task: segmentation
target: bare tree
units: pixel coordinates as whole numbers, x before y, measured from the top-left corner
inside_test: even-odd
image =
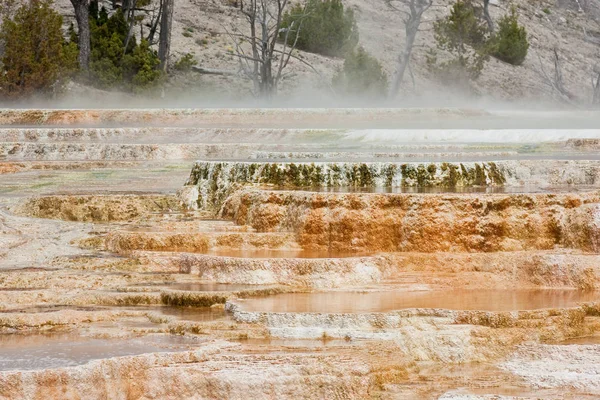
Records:
[[[154,39],[158,26],[161,20],[162,13],[164,0],[159,0],[158,10],[154,9],[151,18],[149,25],[149,33],[147,39],[151,45],[155,44]]]
[[[432,6],[434,0],[386,0],[387,4],[393,9],[402,13],[405,15],[404,21],[406,37],[404,49],[398,58],[397,65],[397,70],[391,87],[390,94],[393,97],[397,96],[407,68],[409,68],[410,60],[416,37],[419,31],[423,13]]]
[[[172,22],[174,7],[174,0],[162,0],[162,7],[160,21],[159,44],[158,56],[160,60],[160,69],[165,72],[168,70],[168,60],[170,52]]]
[[[554,73],[551,75],[545,71],[541,58],[538,53],[538,57],[540,64],[540,72],[545,84],[549,86],[553,94],[557,96],[562,101],[566,103],[573,104],[574,102],[574,96],[565,88],[563,79],[562,68],[560,58],[556,46],[553,50],[554,69]]]
[[[128,19],[130,11],[131,8],[136,7],[134,6],[132,7],[132,0],[121,0],[121,10],[126,21]]]
[[[584,26],[583,30],[584,36],[584,41],[590,43],[597,45],[600,45],[600,38],[594,36],[588,35],[586,28]]]
[[[239,58],[240,72],[253,82],[255,96],[266,98],[272,98],[277,92],[278,84],[285,75],[283,73],[291,58],[298,60],[317,72],[308,62],[297,57],[292,54],[296,46],[302,26],[302,22],[294,22],[289,28],[282,28],[283,16],[289,0],[248,0],[240,4],[240,8],[248,24],[249,33],[242,33],[237,26],[233,26],[233,32],[228,32],[235,44],[235,55]],[[278,46],[279,38],[283,44]],[[302,21],[302,17],[297,20]]]
[[[129,23],[127,34],[125,40],[124,45],[123,56],[126,53],[133,33],[133,28],[136,21],[135,14],[136,7],[137,3],[137,0],[132,0],[128,7],[128,9],[123,11],[128,13],[124,15],[126,21]]]
[[[581,12],[587,13],[590,9],[590,0],[575,0],[577,4],[578,8],[578,11]]]
[[[489,13],[489,1],[491,0],[484,0],[483,15],[487,23],[489,31],[493,33],[495,28],[494,29],[494,24],[492,19]]]
[[[89,10],[90,0],[70,0],[73,6],[78,27],[78,40],[79,54],[78,59],[80,68],[83,72],[89,70],[90,54],[90,38],[89,15]]]

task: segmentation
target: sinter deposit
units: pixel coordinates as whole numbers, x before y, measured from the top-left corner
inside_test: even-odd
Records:
[[[0,399],[40,399],[407,398],[479,399],[502,398],[596,398],[600,393],[597,364],[600,357],[600,133],[590,112],[523,112],[417,108],[413,109],[272,109],[0,110]]]

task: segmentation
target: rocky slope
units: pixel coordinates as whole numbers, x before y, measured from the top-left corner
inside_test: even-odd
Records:
[[[490,12],[495,22],[507,12],[511,4],[517,5],[521,22],[527,29],[531,45],[525,64],[517,67],[492,59],[487,65],[482,76],[475,85],[475,93],[497,100],[535,101],[532,105],[552,100],[551,89],[543,75],[554,75],[553,49],[557,47],[561,60],[565,87],[574,100],[589,104],[592,96],[591,80],[595,66],[600,60],[600,45],[593,43],[600,41],[600,2],[596,0],[581,1],[577,0],[499,0],[491,2]],[[239,11],[227,0],[176,0],[172,37],[172,57],[174,62],[186,53],[193,53],[200,67],[236,71],[239,63],[233,53],[233,43],[227,32],[232,26],[243,27],[244,21]],[[362,45],[383,63],[384,69],[390,76],[394,74],[396,60],[403,48],[405,35],[402,14],[392,11],[383,0],[345,0],[345,5],[355,10]],[[439,96],[439,91],[446,89],[427,72],[425,57],[427,50],[434,45],[432,22],[448,13],[454,0],[435,0],[432,8],[425,13],[422,29],[417,39],[412,61],[415,84],[406,76],[401,97],[403,102],[438,103],[460,102],[455,91],[449,96]],[[171,80],[174,102],[181,101],[186,90],[194,101],[209,102],[208,97],[238,98],[247,96],[249,83],[237,77],[207,76],[199,77],[193,72],[185,76],[178,76]],[[290,60],[291,77],[282,82],[283,92],[295,91],[297,102],[313,105],[330,103],[332,99],[314,93],[325,87],[324,81],[299,61]],[[301,58],[313,66],[328,81],[343,60],[303,52],[299,52]],[[56,6],[67,18],[68,23],[74,16],[69,0],[57,0]]]

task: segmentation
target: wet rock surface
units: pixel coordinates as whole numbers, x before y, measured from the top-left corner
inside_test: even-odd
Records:
[[[2,110],[0,134],[0,399],[376,398],[593,398],[598,395],[597,339],[600,328],[600,188],[597,147],[600,136],[586,113],[569,113],[540,122],[538,114],[528,117],[476,110]]]
[[[221,215],[240,224],[246,224],[261,232],[290,231],[296,233],[300,244],[309,248],[328,248],[332,250],[403,251],[432,252],[438,251],[479,252],[550,249],[558,245],[597,253],[597,221],[600,210],[598,191],[581,194],[458,195],[450,194],[417,195],[413,194],[323,194],[306,192],[239,190],[229,197],[221,209]]]
[[[596,187],[600,184],[600,162],[586,160],[572,161],[547,160],[542,164],[530,161],[471,162],[403,163],[386,162],[372,163],[343,162],[333,163],[286,163],[196,162],[186,185],[197,187],[198,193],[197,206],[204,208],[214,207],[218,209],[238,185],[259,184],[273,186],[278,189],[304,189],[329,190],[337,188],[348,190],[381,191],[390,191],[400,188],[412,188],[429,189],[442,188],[452,191],[458,189],[476,187],[480,188],[493,187],[509,188],[522,186],[543,188],[548,186],[581,185]]]

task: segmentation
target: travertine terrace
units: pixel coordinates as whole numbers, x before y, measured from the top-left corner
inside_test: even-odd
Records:
[[[0,399],[424,398],[597,398],[600,394],[600,375],[597,371],[600,351],[600,136],[597,117],[589,112],[524,112],[463,109],[244,109],[20,110],[0,110]]]

